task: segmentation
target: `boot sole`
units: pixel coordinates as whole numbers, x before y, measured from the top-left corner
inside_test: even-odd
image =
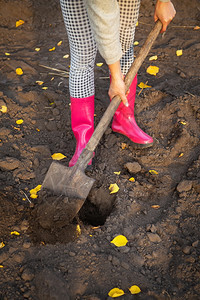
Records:
[[[113,131],[116,136],[120,138],[122,138],[123,137],[127,143],[128,143],[135,149],[143,149],[148,148],[153,146],[154,142],[145,144],[141,144],[135,143],[126,136],[120,133],[116,132]]]

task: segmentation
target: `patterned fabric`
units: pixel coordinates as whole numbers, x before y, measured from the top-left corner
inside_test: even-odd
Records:
[[[83,98],[92,96],[95,92],[94,87],[94,67],[97,50],[97,46],[91,28],[87,12],[84,4],[84,0],[60,0],[63,17],[69,40],[71,61],[70,64],[70,69],[69,84],[70,96],[74,98]],[[123,54],[120,62],[123,74],[126,75],[127,72],[134,59],[133,50],[133,46],[135,31],[135,26],[137,22],[139,13],[140,0],[117,0],[120,10],[120,40]]]

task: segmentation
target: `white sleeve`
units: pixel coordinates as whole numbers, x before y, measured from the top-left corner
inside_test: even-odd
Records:
[[[100,53],[105,60],[107,64],[112,64],[119,60],[122,56],[122,52],[119,35],[120,19],[120,13],[119,6],[117,0],[84,0],[84,1],[88,14],[95,40],[96,40],[97,46]]]

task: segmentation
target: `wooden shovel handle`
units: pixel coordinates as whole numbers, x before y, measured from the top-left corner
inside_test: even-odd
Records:
[[[82,152],[76,164],[78,168],[85,169],[93,155],[93,153],[99,142],[102,136],[106,130],[112,118],[118,107],[121,102],[121,98],[119,96],[115,96],[110,103],[103,116],[97,126],[93,134],[85,148]],[[148,36],[138,55],[131,66],[125,78],[126,92],[127,92],[140,67],[148,54],[162,27],[162,23],[158,20],[155,25],[153,29]]]

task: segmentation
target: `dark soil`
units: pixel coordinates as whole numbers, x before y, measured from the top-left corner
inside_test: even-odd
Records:
[[[136,118],[141,128],[154,137],[155,145],[148,149],[135,149],[121,137],[116,136],[109,127],[95,152],[92,169],[87,171],[87,175],[95,179],[95,183],[82,209],[69,225],[66,226],[64,208],[66,199],[53,199],[54,204],[41,208],[39,199],[30,198],[30,190],[41,184],[52,161],[51,155],[58,152],[63,153],[67,157],[60,162],[67,166],[74,151],[75,142],[70,125],[69,95],[67,74],[61,71],[69,71],[70,58],[62,58],[70,52],[58,0],[40,1],[25,0],[21,1],[2,0],[0,14],[0,104],[7,107],[7,113],[0,113],[1,124],[0,133],[0,209],[0,299],[8,300],[31,299],[51,300],[56,299],[85,299],[89,300],[110,299],[108,293],[114,286],[122,289],[126,292],[120,299],[152,299],[195,300],[200,299],[199,228],[200,202],[200,148],[199,144],[200,104],[199,64],[200,60],[200,30],[194,30],[194,26],[200,26],[200,5],[199,0],[174,1],[177,11],[177,17],[164,35],[160,35],[138,74],[138,82],[146,82],[153,87],[142,91],[138,86],[136,105]],[[99,121],[109,103],[107,92],[109,87],[108,70],[105,62],[101,68],[96,66],[95,73],[96,94],[95,125]],[[153,26],[153,6],[147,0],[143,0],[135,39],[140,43],[135,48],[136,55],[148,34]],[[117,235],[124,235],[128,240],[127,246],[118,248],[109,242]],[[155,77],[146,73],[146,68],[150,65],[159,66],[159,72]],[[142,292],[137,295],[131,295],[128,289],[133,285],[138,285]],[[116,182],[120,188],[118,194],[110,194],[109,185]],[[52,219],[44,218],[47,210],[51,211],[55,209]],[[24,24],[16,28],[15,23],[20,19],[25,20]],[[158,55],[157,61],[148,61],[151,55]],[[15,71],[19,67],[23,69],[23,75],[19,76]],[[183,56],[175,56],[178,49],[183,49]],[[24,119],[21,125],[16,124],[17,119]],[[43,81],[44,85],[38,85],[35,81]],[[102,58],[98,55],[97,62],[103,62]],[[158,174],[151,174],[149,170],[155,170]],[[131,177],[135,177],[135,182],[128,181]],[[16,231],[21,235],[10,234]],[[62,41],[61,45],[57,46],[58,41]],[[55,51],[48,51],[54,47]],[[59,69],[58,71],[46,67]],[[113,173],[121,171],[119,175]]]

